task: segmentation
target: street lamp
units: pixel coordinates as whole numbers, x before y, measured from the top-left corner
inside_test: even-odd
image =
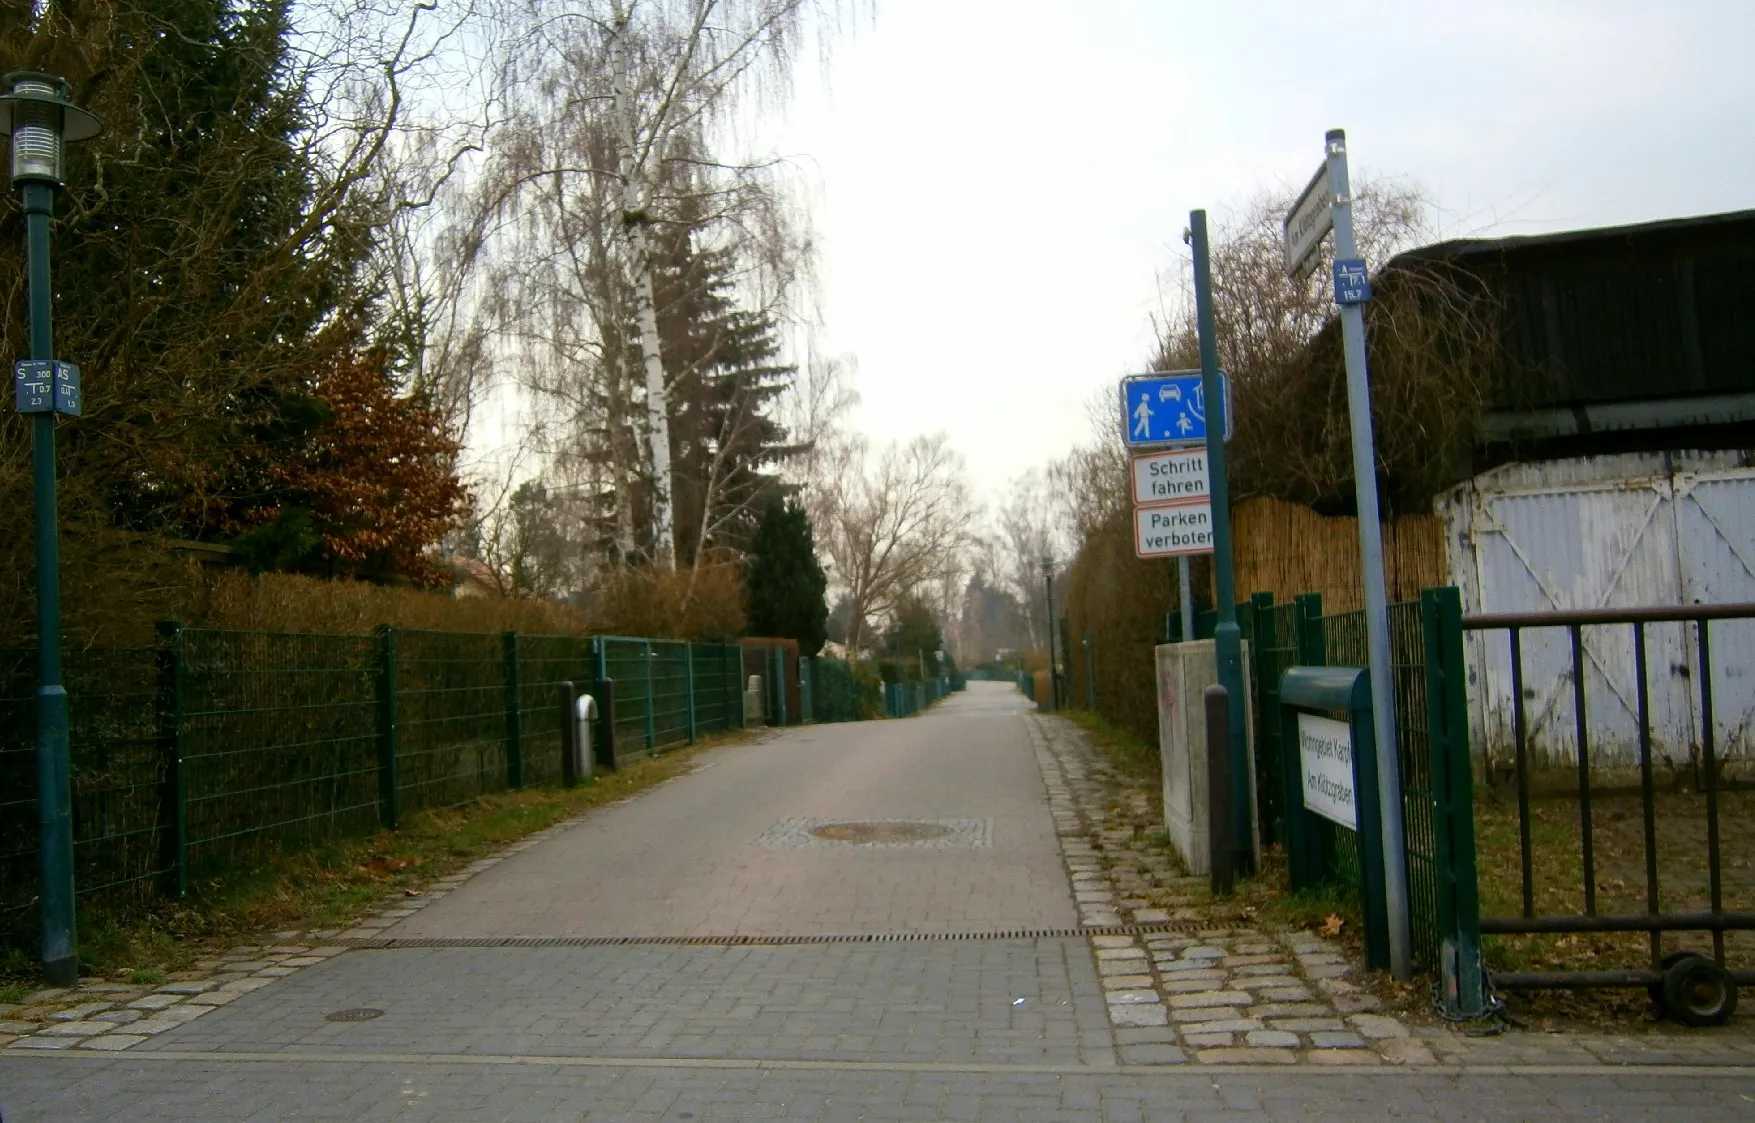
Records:
[[[1051,709],[1056,711],[1060,708],[1054,627],[1053,582],[1053,561],[1050,555],[1044,554],[1041,560],[1041,564],[1045,582],[1047,618],[1047,636],[1049,661],[1051,696]]]
[[[39,686],[35,702],[40,836],[42,964],[45,975],[53,985],[66,986],[77,982],[67,696],[62,680],[58,564],[55,416],[79,414],[78,368],[53,360],[49,235],[55,192],[63,182],[65,144],[98,135],[97,118],[69,103],[69,86],[61,79],[41,72],[15,71],[0,78],[0,130],[10,135],[11,179],[20,192],[26,227],[30,359],[14,364],[15,404],[20,411],[33,414],[33,462],[38,605]]]

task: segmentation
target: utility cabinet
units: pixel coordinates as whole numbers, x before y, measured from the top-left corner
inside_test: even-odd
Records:
[[[1165,827],[1172,844],[1191,875],[1206,876],[1210,873],[1206,731],[1204,690],[1218,681],[1214,640],[1158,645],[1156,655],[1160,749]],[[1255,788],[1255,740],[1253,699],[1248,696],[1253,680],[1250,670],[1250,645],[1243,642],[1245,741],[1248,748],[1251,820],[1248,828],[1251,850],[1260,858],[1260,831],[1258,804]]]

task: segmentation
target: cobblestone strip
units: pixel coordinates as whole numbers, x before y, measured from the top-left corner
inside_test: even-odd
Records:
[[[1281,935],[1236,928],[1185,935],[1091,937],[1092,950],[1122,1063],[1173,1064],[1195,1058],[1204,1063],[1426,1065],[1437,1063],[1431,1049],[1400,1021],[1381,1012],[1380,1001],[1350,980],[1355,971],[1338,944],[1307,932]],[[1112,792],[1103,781],[1104,766],[1077,728],[1063,719],[1035,716],[1027,718],[1083,925],[1094,926],[1201,920],[1202,880],[1180,876],[1164,853],[1141,843],[1121,816],[1111,815]]]
[[[348,949],[332,941],[378,938],[389,927],[445,896],[470,878],[580,822],[586,812],[528,836],[419,891],[404,890],[382,900],[377,910],[348,929],[275,932],[276,945],[239,945],[222,955],[197,961],[194,970],[172,973],[163,985],[137,985],[91,980],[70,988],[50,988],[34,992],[21,1004],[0,1005],[0,1048],[16,1050],[79,1049],[109,1052],[124,1050],[301,969],[318,964]]]

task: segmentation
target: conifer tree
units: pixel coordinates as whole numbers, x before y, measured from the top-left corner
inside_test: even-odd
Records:
[[[754,537],[746,575],[750,635],[796,638],[802,655],[815,656],[823,647],[827,627],[826,576],[816,557],[810,517],[803,507],[775,496],[767,505]]]

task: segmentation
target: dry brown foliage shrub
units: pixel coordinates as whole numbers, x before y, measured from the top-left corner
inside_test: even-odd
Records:
[[[722,561],[676,570],[664,570],[652,567],[627,567],[610,571],[598,582],[590,613],[605,634],[732,643],[743,630],[747,619],[742,569],[736,562]]]
[[[254,575],[235,571],[218,574],[204,582],[191,596],[185,623],[197,626],[247,630],[366,634],[382,623],[399,628],[475,632],[519,631],[527,634],[586,635],[594,632],[585,617],[568,606],[536,598],[457,597],[445,592],[273,573]]]
[[[1329,283],[1332,247],[1312,275],[1299,281],[1284,276],[1281,219],[1292,201],[1288,195],[1264,195],[1214,232],[1212,243],[1214,316],[1220,364],[1230,374],[1235,437],[1230,446],[1231,498],[1270,495],[1331,513],[1350,512],[1354,505],[1351,447],[1341,335]],[[1365,314],[1377,463],[1384,514],[1424,510],[1467,458],[1499,360],[1498,307],[1477,278],[1444,260],[1409,257],[1385,269],[1398,253],[1426,236],[1425,205],[1417,190],[1392,184],[1364,187],[1354,201],[1360,253],[1378,272]],[[1199,365],[1192,302],[1186,300],[1181,315],[1164,326],[1155,363],[1162,370]]]
[[[1179,611],[1174,561],[1140,559],[1135,556],[1131,510],[1116,512],[1090,532],[1066,574],[1067,676],[1066,689],[1072,704],[1097,711],[1113,723],[1125,727],[1152,744],[1158,737],[1155,656],[1166,614]],[[1197,590],[1209,581],[1207,560],[1198,559],[1194,575]],[[1095,698],[1087,697],[1087,681],[1094,689]],[[1091,662],[1087,679],[1086,660]]]

